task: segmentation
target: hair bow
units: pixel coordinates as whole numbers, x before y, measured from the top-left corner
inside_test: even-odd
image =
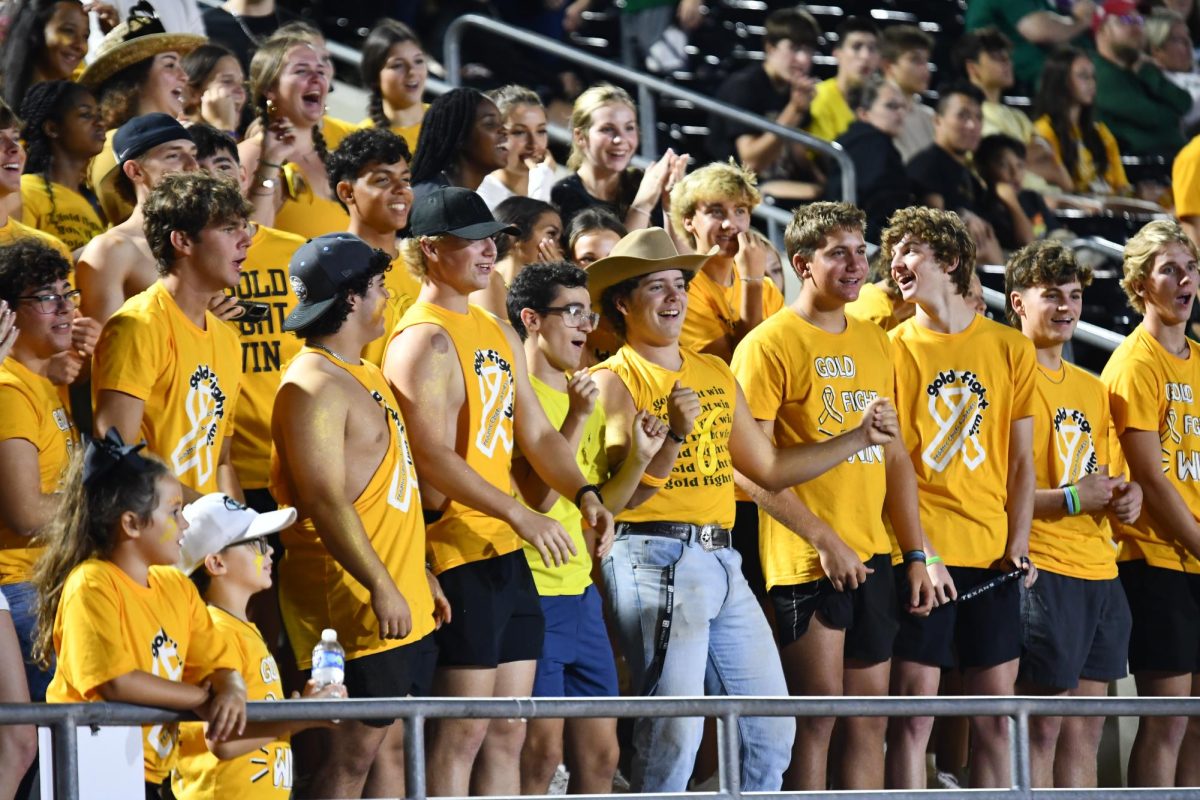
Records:
[[[88,486],[115,471],[128,471],[134,474],[143,474],[155,469],[154,463],[142,457],[138,451],[148,446],[145,441],[130,445],[125,444],[117,428],[112,426],[102,439],[94,438],[89,442],[84,456],[83,477],[83,485]]]
[[[164,25],[159,18],[153,5],[146,0],[139,0],[129,11],[127,19],[128,32],[123,40],[127,41],[153,33],[165,33]]]

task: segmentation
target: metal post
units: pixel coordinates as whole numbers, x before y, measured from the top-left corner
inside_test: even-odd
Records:
[[[424,733],[425,719],[423,715],[417,714],[403,719],[404,729],[404,752],[406,775],[405,789],[407,797],[416,800],[426,800],[425,740]]]
[[[638,85],[638,108],[641,143],[641,154],[652,161],[657,161],[661,157],[657,145],[656,109],[654,96],[648,86]]]
[[[735,713],[721,714],[717,719],[719,791],[723,797],[734,798],[741,798],[740,775],[740,738],[738,724],[738,715]]]
[[[1032,782],[1031,776],[1029,730],[1029,716],[1027,711],[1023,709],[1010,718],[1010,759],[1012,778],[1011,786],[1017,797],[1026,798],[1032,798],[1031,786]]]
[[[54,783],[56,800],[77,800],[79,792],[77,725],[74,715],[68,715],[63,719],[55,722],[51,727],[52,747],[54,762]]]

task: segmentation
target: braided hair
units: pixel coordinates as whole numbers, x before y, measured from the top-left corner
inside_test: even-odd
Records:
[[[480,91],[470,88],[456,88],[436,99],[430,106],[425,115],[418,139],[411,168],[413,185],[431,180],[453,163],[465,150],[472,131],[478,106],[488,99]]]
[[[419,39],[410,27],[401,22],[391,19],[382,19],[369,33],[362,47],[361,72],[363,84],[369,91],[368,115],[376,127],[385,128],[390,127],[390,120],[385,116],[380,75],[387,61],[389,52],[393,46],[406,42],[412,42],[419,48],[424,49]]]
[[[45,128],[48,121],[61,125],[67,112],[85,98],[92,98],[91,92],[85,87],[72,81],[60,80],[37,83],[29,89],[20,108],[23,125],[21,136],[25,142],[27,154],[24,173],[39,175],[42,179],[49,199],[51,217],[56,216],[57,212],[51,177],[53,165],[53,148],[52,141]]]
[[[79,0],[24,0],[15,7],[10,16],[11,26],[4,40],[5,52],[0,70],[3,74],[3,99],[14,108],[21,104],[32,80],[35,62],[46,46],[45,27],[53,16],[59,2],[79,2]]]

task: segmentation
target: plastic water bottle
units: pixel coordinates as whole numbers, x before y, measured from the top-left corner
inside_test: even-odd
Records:
[[[321,639],[313,649],[312,660],[311,678],[321,687],[333,684],[339,685],[343,684],[345,661],[344,650],[338,642],[335,629],[323,629],[321,635]]]

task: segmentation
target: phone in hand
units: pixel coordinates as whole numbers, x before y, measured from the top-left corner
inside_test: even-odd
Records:
[[[258,302],[239,300],[236,305],[243,309],[243,313],[232,320],[235,322],[242,323],[257,323],[267,318],[270,312],[271,308],[270,304]]]

